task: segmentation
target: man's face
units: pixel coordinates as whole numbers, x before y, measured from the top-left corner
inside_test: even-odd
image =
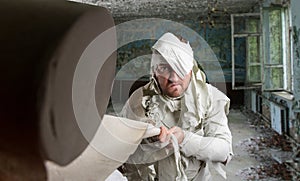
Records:
[[[182,80],[171,67],[169,64],[158,64],[154,72],[163,94],[167,95],[171,97],[177,97],[182,95],[186,90],[189,85],[191,77],[191,72],[185,75],[185,76]]]

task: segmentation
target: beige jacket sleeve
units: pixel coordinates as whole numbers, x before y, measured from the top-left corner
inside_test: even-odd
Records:
[[[206,117],[203,121],[203,129],[199,130],[194,133],[193,132],[185,131],[185,137],[183,141],[180,145],[182,154],[183,153],[186,157],[193,156],[200,160],[205,161],[225,162],[232,153],[232,137],[228,125],[227,115],[229,111],[229,106],[230,100],[221,92],[216,88],[208,84],[209,91],[209,95],[211,96],[211,108]]]

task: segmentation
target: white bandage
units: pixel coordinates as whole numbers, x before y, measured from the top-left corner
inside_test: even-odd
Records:
[[[152,48],[159,52],[162,56],[161,58],[158,56],[154,54],[152,55],[151,66],[151,67],[161,63],[162,61],[163,63],[162,57],[165,59],[165,60],[172,68],[177,74],[180,78],[182,78],[191,71],[194,64],[193,59],[194,61],[193,51],[189,43],[190,42],[185,43],[180,41],[176,36],[171,33],[165,33],[154,45]]]

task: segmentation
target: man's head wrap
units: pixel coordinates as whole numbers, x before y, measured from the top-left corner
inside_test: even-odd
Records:
[[[152,57],[151,63],[151,67],[154,68],[159,64],[166,63],[168,63],[177,74],[180,78],[182,78],[192,70],[194,64],[194,60],[193,51],[189,43],[181,42],[180,39],[173,34],[168,32],[169,33],[166,33],[156,42],[152,48],[158,52],[165,59],[163,59],[158,55],[153,54]]]
[[[171,33],[165,33],[154,45],[152,48],[157,51],[160,55],[153,53],[151,63],[152,71],[159,64],[164,64],[168,63],[177,74],[182,78],[192,70],[192,74],[190,83],[187,89],[181,97],[181,110],[183,113],[181,119],[183,128],[194,127],[198,125],[200,120],[204,118],[207,109],[211,109],[210,99],[208,99],[208,93],[205,74],[198,68],[197,63],[194,59],[192,49],[188,42],[181,42],[180,39]],[[152,78],[151,81],[152,82],[151,86],[155,91],[159,93],[159,89],[155,78]],[[168,98],[169,103],[175,100]],[[171,103],[168,105],[176,105]]]

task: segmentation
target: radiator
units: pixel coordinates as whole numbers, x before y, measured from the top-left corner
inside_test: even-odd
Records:
[[[280,134],[281,134],[287,130],[287,114],[286,107],[279,105],[275,103],[271,102],[270,105],[271,121],[271,125],[272,129],[273,129]]]

